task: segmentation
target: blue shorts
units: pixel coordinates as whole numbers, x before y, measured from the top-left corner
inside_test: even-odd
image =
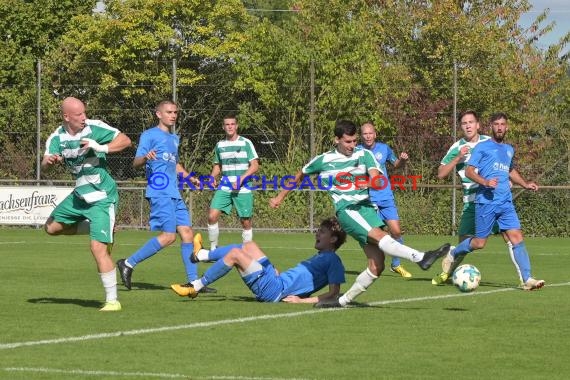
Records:
[[[496,221],[500,230],[503,231],[521,228],[517,213],[512,202],[507,202],[500,204],[476,204],[475,211],[475,237],[480,238],[486,238],[492,234],[493,227]]]
[[[394,220],[400,220],[397,208],[394,199],[389,199],[387,200],[383,200],[375,203],[378,208],[378,215],[382,221]]]
[[[158,231],[176,233],[176,226],[192,226],[190,215],[185,203],[182,199],[170,198],[148,198],[150,206],[150,218],[149,222],[152,231]]]
[[[285,295],[283,294],[284,288],[283,284],[273,265],[272,264],[268,264],[260,270],[250,274],[242,278],[245,283],[255,295],[257,300],[261,302],[279,302]]]

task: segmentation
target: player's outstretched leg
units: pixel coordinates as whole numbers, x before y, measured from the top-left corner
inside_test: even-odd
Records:
[[[425,271],[429,269],[438,258],[445,256],[449,252],[451,247],[449,243],[446,243],[441,246],[435,250],[429,251],[424,252],[424,256],[422,260],[417,263],[420,268]]]

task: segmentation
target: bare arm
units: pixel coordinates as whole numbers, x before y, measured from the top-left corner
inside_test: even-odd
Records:
[[[406,165],[409,158],[408,154],[406,152],[402,152],[397,160],[394,162],[393,167],[396,169],[398,169],[405,166]]]
[[[41,168],[43,169],[47,169],[53,166],[62,162],[63,162],[63,158],[62,156],[58,154],[53,154],[55,155],[44,155],[44,156],[41,163]]]
[[[274,208],[278,208],[287,195],[291,190],[292,189],[286,189],[284,188],[279,192],[277,196],[270,199],[269,201],[270,207]],[[298,184],[304,174],[300,169],[295,176],[293,180],[294,182]]]
[[[129,137],[122,133],[119,133],[112,141],[107,144],[101,144],[94,140],[89,138],[85,138],[81,139],[80,145],[82,149],[91,149],[96,152],[103,153],[115,153],[121,151],[127,147],[131,146],[131,141]]]
[[[259,163],[258,159],[254,159],[249,162],[249,166],[247,170],[241,177],[240,186],[244,186],[244,182],[243,179],[248,177],[252,175],[257,172],[259,167]],[[235,189],[238,190],[240,189]]]
[[[126,135],[127,134],[121,133],[115,137],[108,145],[108,153],[114,153],[119,152],[125,149],[126,148],[131,146],[131,139]]]
[[[332,299],[336,299],[340,293],[340,284],[329,284],[329,288],[328,292],[315,296],[304,298],[292,295],[287,296],[283,300],[284,302],[293,303],[310,303],[314,304],[320,301]]]
[[[496,188],[498,182],[497,178],[494,178],[487,180],[481,176],[475,171],[475,167],[468,165],[465,170],[465,173],[466,177],[479,184],[483,186],[492,188]]]
[[[213,166],[210,176],[216,178],[220,175],[221,171],[221,164],[217,163]]]
[[[133,166],[134,168],[138,168],[145,165],[148,160],[155,160],[156,158],[156,153],[153,149],[147,153],[147,154],[143,156],[137,157],[133,160]]]
[[[446,177],[455,169],[456,165],[460,163],[463,157],[468,153],[470,148],[469,147],[465,145],[459,150],[459,154],[450,162],[447,164],[442,164],[438,169],[438,173],[437,175],[439,179],[442,179]]]
[[[519,185],[524,188],[528,190],[530,190],[537,191],[539,187],[536,183],[532,182],[527,182],[520,174],[516,169],[512,169],[509,173],[509,176],[512,182]]]

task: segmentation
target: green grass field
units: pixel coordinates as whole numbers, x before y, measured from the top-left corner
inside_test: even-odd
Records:
[[[0,378],[5,379],[334,379],[433,379],[456,378],[491,379],[567,379],[570,372],[570,296],[570,239],[528,238],[527,243],[535,276],[547,280],[547,286],[540,291],[526,292],[516,289],[517,278],[501,238],[491,238],[486,248],[463,261],[476,265],[482,273],[482,285],[472,294],[462,294],[451,285],[438,287],[431,286],[431,277],[440,270],[439,262],[429,271],[423,272],[411,262],[406,265],[415,277],[406,281],[387,271],[358,301],[360,307],[318,310],[308,305],[262,304],[255,301],[236,273],[231,273],[214,285],[219,292],[192,300],[178,297],[168,288],[171,283],[185,281],[178,245],[168,248],[137,267],[133,275],[133,291],[127,291],[119,284],[119,296],[124,311],[116,313],[102,313],[98,311],[104,296],[87,244],[87,237],[49,237],[40,230],[0,229],[1,282],[0,335]],[[256,232],[255,237],[278,268],[285,269],[313,253],[312,234],[275,234]],[[365,259],[353,239],[339,251],[347,270],[347,288],[365,267]],[[141,231],[118,231],[114,259],[128,256],[153,234]],[[427,236],[407,236],[406,242],[417,249],[429,249],[456,238]],[[238,242],[239,234],[222,234],[222,243]],[[201,264],[201,273],[210,264]]]

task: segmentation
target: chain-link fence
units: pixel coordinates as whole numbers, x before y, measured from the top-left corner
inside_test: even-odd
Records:
[[[215,90],[215,83],[204,89],[175,83],[177,65],[172,64],[172,88],[156,90],[151,97],[121,98],[115,92],[103,101],[98,89],[83,83],[42,84],[40,66],[29,74],[37,76],[38,88],[35,99],[23,99],[21,105],[8,106],[3,110],[15,120],[1,126],[0,145],[5,158],[0,161],[0,185],[17,186],[23,184],[55,185],[62,184],[72,185],[71,176],[60,169],[42,173],[39,163],[44,151],[46,138],[59,125],[58,104],[66,96],[77,96],[86,102],[88,117],[103,120],[125,132],[135,144],[143,130],[154,124],[154,106],[166,92],[179,102],[179,121],[176,127],[181,139],[180,151],[181,163],[191,172],[206,176],[211,171],[214,145],[223,136],[222,119],[229,112],[239,113],[240,134],[252,140],[259,155],[261,164],[259,175],[267,177],[292,175],[314,155],[332,147],[331,123],[318,122],[325,120],[334,121],[335,112],[315,108],[309,94],[306,98],[306,105],[295,110],[283,109],[266,110],[243,94],[239,100],[220,104],[206,104],[207,97],[192,105],[184,97],[190,91],[223,91],[224,87]],[[434,124],[445,128],[424,128],[425,123],[403,125],[381,126],[377,137],[392,146],[395,152],[407,151],[411,158],[405,169],[395,174],[421,176],[416,190],[396,190],[396,197],[404,231],[408,233],[454,233],[461,209],[461,190],[450,178],[441,182],[436,176],[439,161],[456,138],[456,107],[448,107],[443,111],[433,113]],[[570,170],[568,142],[554,131],[541,136],[522,136],[514,133],[508,138],[523,156],[518,171],[545,186],[539,193],[521,192],[515,187],[516,202],[527,234],[570,236]],[[323,191],[295,191],[278,210],[268,208],[268,200],[277,193],[273,190],[255,191],[254,228],[276,230],[311,230],[321,218],[333,214],[332,203]],[[149,207],[144,197],[145,178],[143,170],[135,170],[132,166],[136,146],[107,157],[110,171],[119,184],[121,199],[118,226],[125,228],[147,228]],[[209,190],[197,191],[184,190],[184,196],[191,211],[194,225],[205,229],[208,208],[213,192]],[[315,91],[313,80],[301,75],[295,91],[311,94]],[[236,215],[221,219],[221,228],[240,228]],[[299,64],[306,66],[300,71],[314,75],[308,64]],[[422,114],[416,109],[409,109],[410,114]],[[449,100],[454,102],[454,95],[450,90]]]

